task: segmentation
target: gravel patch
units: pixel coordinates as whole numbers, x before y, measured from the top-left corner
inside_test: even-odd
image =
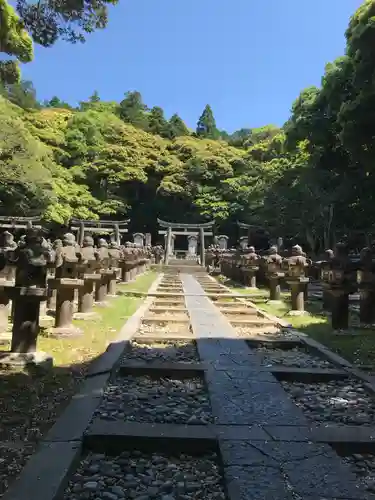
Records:
[[[69,484],[65,492],[64,500],[196,500],[226,500],[225,494],[217,456],[213,454],[197,457],[182,454],[175,457],[170,457],[160,453],[146,454],[135,451],[123,453],[115,457],[102,454],[89,454],[81,464]]]
[[[212,421],[210,402],[203,383],[200,379],[195,378],[180,380],[165,377],[156,379],[145,376],[138,377],[134,376],[119,377],[107,387],[102,403],[93,416],[108,420],[121,420],[129,422],[190,424],[206,424]]]
[[[265,366],[273,366],[277,365],[280,366],[304,368],[335,368],[329,361],[319,358],[308,353],[302,349],[297,347],[290,349],[279,349],[264,346],[253,349],[262,358],[261,364]]]
[[[145,324],[141,324],[141,325],[136,335],[144,336],[151,335],[158,335],[162,336],[166,334],[176,334],[193,335],[188,324],[171,323],[163,326],[157,324],[155,325]]]
[[[288,393],[297,405],[303,410],[307,417],[314,421],[321,422],[358,425],[374,425],[375,417],[375,401],[367,392],[363,385],[354,380],[340,380],[323,383],[318,383],[306,384],[299,382],[281,382],[283,387]]]
[[[375,494],[375,454],[370,454],[357,453],[352,455],[341,458],[345,463],[349,465],[352,470],[357,477],[361,486],[363,486],[370,494]]]
[[[189,317],[187,313],[178,311],[172,311],[163,310],[159,311],[148,311],[147,314],[148,317],[152,317],[156,319],[160,318],[162,322],[164,318],[170,318],[174,320],[179,320],[184,321],[189,319]]]
[[[36,444],[15,443],[0,443],[0,497],[4,494],[13,480],[19,475],[29,458],[36,448]]]
[[[258,327],[253,327],[233,326],[233,327],[238,335],[244,338],[264,338],[274,340],[286,339],[288,340],[292,339],[294,340],[298,340],[297,336],[293,334],[279,330],[276,326],[274,327],[267,327],[262,328]],[[268,332],[264,329],[267,328]]]
[[[130,350],[126,351],[123,358],[124,362],[129,360],[140,361],[148,363],[157,362],[180,362],[184,363],[199,362],[199,358],[195,344],[187,341],[167,341],[150,344],[143,344],[139,342],[132,342]]]

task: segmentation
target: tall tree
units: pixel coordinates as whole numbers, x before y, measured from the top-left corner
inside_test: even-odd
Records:
[[[164,112],[163,112],[162,108],[155,106],[150,111],[148,115],[148,132],[159,135],[163,137],[169,137],[169,132],[168,123],[164,116]]]
[[[6,0],[0,0],[0,53],[4,53],[17,59],[12,60],[0,61],[0,82],[11,84],[19,82],[20,78],[20,70],[17,62],[28,63],[33,59],[33,47],[32,40],[25,30],[22,22],[17,15],[12,7],[8,4]]]
[[[99,100],[101,100],[97,90],[96,89],[90,97],[89,100],[90,103],[96,103],[101,101]]]
[[[141,94],[137,90],[132,92],[127,92],[124,99],[120,102],[119,107],[119,116],[124,122],[129,123],[137,127],[145,130],[148,126],[146,112],[147,108],[143,102]]]
[[[204,110],[198,121],[196,131],[197,136],[200,137],[212,139],[217,139],[219,136],[219,132],[216,126],[216,124],[212,109],[210,105],[206,105]]]
[[[169,128],[170,138],[175,138],[181,136],[185,136],[189,135],[189,130],[183,121],[179,116],[178,114],[173,114],[169,121]]]
[[[60,100],[60,98],[56,96],[53,96],[50,100],[45,102],[44,105],[46,107],[56,108],[67,109],[73,109],[73,107],[68,103],[64,101]]]

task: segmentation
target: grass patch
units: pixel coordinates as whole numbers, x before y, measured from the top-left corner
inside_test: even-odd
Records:
[[[52,372],[39,375],[13,369],[0,371],[0,412],[2,416],[0,424],[0,441],[25,442],[36,442],[51,426],[77,390],[78,386],[85,374],[90,362],[103,352],[116,335],[128,317],[134,313],[144,299],[120,294],[116,299],[112,299],[110,308],[96,308],[102,318],[96,321],[74,321],[74,324],[83,330],[83,336],[72,339],[56,339],[44,336],[40,337],[38,343],[38,350],[47,352],[54,357],[54,367]],[[146,292],[158,274],[154,272],[149,272],[139,277],[132,285],[120,285],[119,290],[129,287]],[[5,486],[0,480],[0,496]]]
[[[353,336],[339,336],[333,335],[330,317],[322,314],[321,303],[317,301],[308,301],[305,307],[309,314],[304,316],[286,316],[291,309],[290,302],[290,293],[286,291],[282,292],[281,303],[276,305],[268,303],[269,290],[264,289],[260,289],[254,292],[257,299],[250,298],[259,308],[268,313],[279,318],[283,319],[289,323],[296,329],[306,334],[317,341],[325,345],[330,349],[349,361],[359,365],[371,365],[375,367],[375,331],[372,329],[355,329],[357,335]],[[250,295],[246,289],[240,287],[236,286],[229,287],[236,293],[242,293],[245,295]],[[358,323],[358,316],[353,312],[350,319],[350,323]]]

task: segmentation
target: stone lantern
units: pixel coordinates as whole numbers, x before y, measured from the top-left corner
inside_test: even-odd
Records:
[[[56,306],[55,325],[53,329],[54,336],[75,336],[79,335],[83,332],[72,324],[73,319],[75,291],[84,285],[84,280],[80,277],[81,271],[81,251],[79,246],[77,246],[73,233],[66,233],[63,238],[63,246],[57,248],[55,264],[56,268],[55,277],[52,281],[51,285],[57,290],[56,299]]]
[[[323,286],[330,295],[331,313],[331,321],[333,330],[340,330],[347,329],[349,325],[349,294],[353,293],[357,288],[357,278],[358,264],[352,262],[349,258],[346,246],[339,243],[336,247],[336,254],[329,262],[329,269],[324,276]]]
[[[32,227],[27,229],[27,232],[20,246],[12,250],[12,255],[9,254],[9,264],[16,265],[15,286],[9,289],[9,293],[13,301],[14,313],[11,348],[9,355],[2,359],[2,363],[25,365],[30,363],[35,364],[52,365],[52,357],[36,350],[39,331],[39,323],[40,303],[47,299],[47,270],[53,259],[53,255],[40,230]]]
[[[242,260],[242,264],[243,282],[246,287],[256,288],[256,274],[259,269],[260,260],[260,256],[256,254],[255,249],[252,245],[248,250],[248,252],[244,254]]]
[[[266,275],[269,282],[270,294],[270,301],[280,301],[281,297],[281,280],[284,278],[285,274],[282,268],[283,259],[278,253],[276,246],[272,246],[269,250],[269,255],[263,258],[266,270]]]
[[[283,265],[285,272],[286,283],[291,287],[291,298],[292,308],[289,314],[295,315],[304,314],[304,300],[309,280],[307,276],[307,270],[309,266],[309,262],[304,253],[299,245],[295,245],[292,249],[292,256],[284,260]]]

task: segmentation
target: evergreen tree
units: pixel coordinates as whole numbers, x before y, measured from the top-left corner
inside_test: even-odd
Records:
[[[97,90],[95,90],[92,95],[91,97],[90,95],[89,102],[91,103],[95,103],[100,102],[101,99],[100,98]]]
[[[56,96],[53,96],[50,100],[44,103],[44,106],[47,107],[65,109],[74,109],[69,104],[61,100]]]
[[[216,124],[212,109],[211,109],[210,105],[206,105],[206,106],[201,116],[198,121],[196,131],[197,136],[202,138],[217,139],[219,136],[219,132],[216,126]]]
[[[176,137],[189,135],[189,131],[182,119],[177,115],[179,114],[173,114],[169,121],[169,128],[170,138],[174,138]]]
[[[164,116],[164,112],[163,112],[162,108],[155,106],[151,110],[148,116],[148,130],[150,133],[159,135],[163,137],[169,137],[169,130],[168,123]]]
[[[21,82],[3,86],[3,95],[11,102],[19,106],[24,109],[36,109],[40,108],[40,104],[37,99],[36,95],[36,91],[31,81],[22,80]]]
[[[147,108],[143,103],[141,94],[136,91],[131,92],[127,92],[124,99],[120,102],[119,109],[119,116],[124,122],[129,123],[139,128],[146,130],[148,125],[146,113]]]

